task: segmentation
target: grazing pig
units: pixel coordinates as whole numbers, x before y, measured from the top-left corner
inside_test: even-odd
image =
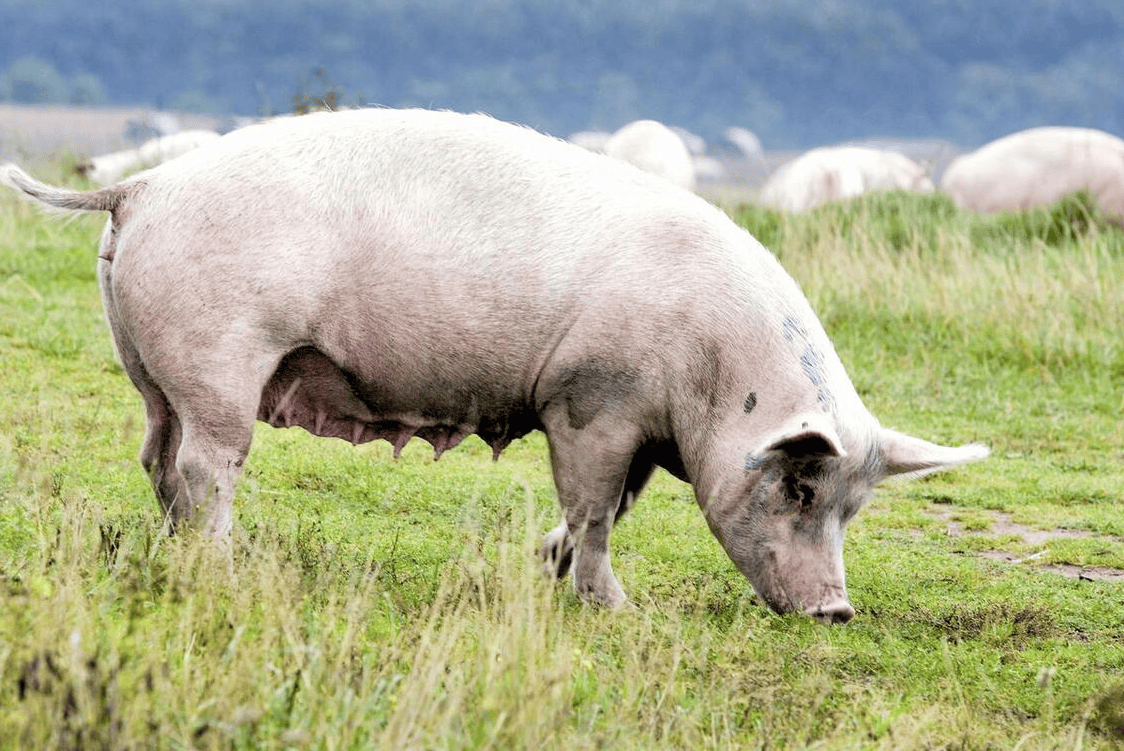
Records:
[[[881,477],[939,469],[986,456],[983,446],[943,447],[884,428],[864,407],[805,297],[771,254],[723,213],[694,195],[612,159],[486,116],[424,111],[366,110],[282,119],[242,129],[198,150],[192,159],[172,161],[97,192],[84,193],[45,186],[10,165],[0,169],[4,182],[53,207],[111,213],[100,243],[99,278],[107,316],[123,366],[143,397],[148,427],[140,458],[173,525],[191,524],[220,539],[231,530],[233,488],[248,452],[255,419],[359,443],[385,438],[397,453],[415,435],[434,445],[435,457],[475,433],[498,455],[512,440],[538,428],[546,433],[564,522],[547,536],[543,554],[559,576],[573,564],[574,586],[582,599],[618,607],[626,598],[610,566],[609,535],[657,466],[690,483],[711,530],[766,603],[779,612],[801,611],[827,621],[847,621],[854,612],[846,596],[842,553],[844,529]]]
[[[1105,212],[1118,221],[1124,218],[1124,140],[1099,130],[1075,127],[1042,127],[1022,131],[1003,137],[953,161],[944,173],[941,187],[959,207],[986,213],[1017,211],[1052,204],[1067,193],[1086,188]]]
[[[219,134],[206,130],[190,130],[155,138],[147,141],[136,148],[100,155],[78,165],[77,170],[94,181],[103,185],[114,182],[127,172],[145,167],[150,167],[180,156],[204,144],[219,138]]]
[[[784,211],[799,212],[830,202],[853,197],[869,191],[894,188],[927,192],[933,191],[934,186],[920,165],[900,153],[856,146],[815,148],[781,166],[767,181],[761,192],[761,202]]]
[[[694,190],[696,179],[692,155],[684,141],[675,131],[656,121],[650,120],[638,120],[623,126],[606,141],[603,147],[603,154],[626,162],[665,179],[675,185],[690,190]]]

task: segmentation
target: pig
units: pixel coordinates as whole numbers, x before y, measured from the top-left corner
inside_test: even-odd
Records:
[[[753,132],[746,128],[739,126],[730,126],[724,130],[723,135],[726,141],[737,147],[742,157],[753,159],[760,159],[764,157],[764,149],[760,138]]]
[[[696,179],[692,155],[683,139],[674,131],[661,123],[651,120],[638,120],[625,125],[613,134],[603,145],[603,153],[631,164],[653,174],[660,176],[677,186],[690,190],[695,189]]]
[[[934,186],[921,165],[899,153],[857,146],[818,147],[781,166],[767,181],[760,194],[760,202],[784,211],[799,212],[827,203],[857,196],[866,192],[880,189],[897,188],[922,192],[933,192]]]
[[[1124,217],[1124,140],[1099,130],[1076,127],[1040,127],[1017,132],[994,141],[953,161],[943,175],[942,188],[959,207],[985,213],[1012,212],[1052,204],[1067,193],[1086,188],[1109,217],[1119,223]]]
[[[144,167],[153,166],[182,155],[208,142],[220,138],[217,133],[207,130],[189,130],[148,140],[139,147],[97,156],[76,166],[77,171],[97,183],[104,185],[114,182],[127,172]]]
[[[590,151],[597,152],[603,152],[604,146],[612,136],[614,134],[608,132],[596,130],[586,130],[573,133],[568,138],[569,141]]]
[[[658,466],[689,484],[713,534],[764,601],[778,613],[801,612],[827,622],[846,622],[855,612],[847,598],[842,552],[845,527],[884,476],[940,470],[988,455],[985,446],[944,447],[883,427],[863,405],[807,299],[772,254],[718,208],[666,181],[569,143],[484,116],[418,110],[370,109],[281,119],[237,130],[195,152],[93,193],[43,185],[11,164],[0,169],[4,182],[52,207],[110,213],[99,246],[98,277],[108,322],[125,372],[143,397],[147,429],[139,457],[173,530],[188,525],[223,541],[231,530],[233,489],[248,453],[255,420],[352,442],[389,441],[396,456],[413,436],[432,443],[435,458],[475,433],[499,455],[511,441],[535,429],[545,432],[563,521],[543,541],[544,563],[561,578],[572,568],[574,589],[581,600],[616,607],[627,601],[610,561],[609,536]]]

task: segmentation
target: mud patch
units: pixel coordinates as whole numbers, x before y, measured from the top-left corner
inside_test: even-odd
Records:
[[[1083,567],[1066,564],[1048,564],[1034,567],[1036,570],[1056,573],[1068,578],[1089,581],[1124,581],[1124,571],[1114,569],[1091,567]],[[1016,564],[1028,563],[1043,555],[1045,551],[1022,557],[1001,551],[984,551],[979,554],[984,558]]]
[[[952,537],[961,537],[967,534],[981,534],[989,536],[1020,536],[1028,545],[1037,546],[1059,539],[1092,538],[1098,536],[1088,531],[1062,528],[1051,530],[1036,529],[1012,522],[1006,514],[999,513],[990,523],[989,529],[982,531],[967,530],[964,523],[953,520],[948,520],[948,535]]]
[[[1067,539],[1094,539],[1104,537],[1089,531],[1063,528],[1048,530],[1037,529],[1013,522],[1008,515],[1000,512],[995,513],[986,530],[969,530],[963,522],[951,519],[953,512],[941,510],[936,516],[946,523],[947,534],[951,537],[963,537],[970,536],[978,538],[1018,536],[1029,546],[1041,547],[1052,541]],[[1046,564],[1035,566],[1036,570],[1051,572],[1073,579],[1089,581],[1124,581],[1124,570],[1098,567],[1087,567],[1065,564]],[[1047,554],[1048,550],[1043,549],[1028,555],[1018,555],[1002,550],[988,550],[978,553],[983,558],[1014,564],[1030,564]]]

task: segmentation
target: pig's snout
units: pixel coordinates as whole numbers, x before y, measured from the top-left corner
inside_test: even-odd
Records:
[[[827,603],[807,608],[805,614],[827,624],[844,624],[850,621],[856,613],[854,609],[844,598]]]

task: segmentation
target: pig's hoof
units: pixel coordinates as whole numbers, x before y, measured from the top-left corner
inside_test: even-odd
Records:
[[[628,604],[628,600],[622,591],[620,592],[591,592],[579,593],[579,598],[582,602],[615,610],[623,608]]]
[[[607,607],[611,609],[619,609],[628,604],[628,600],[623,590],[614,579],[610,584],[598,586],[594,585],[579,586],[575,581],[575,591],[580,600],[586,603]]]
[[[572,564],[574,547],[565,524],[563,523],[554,529],[545,536],[541,552],[545,573],[558,579],[565,577]]]

